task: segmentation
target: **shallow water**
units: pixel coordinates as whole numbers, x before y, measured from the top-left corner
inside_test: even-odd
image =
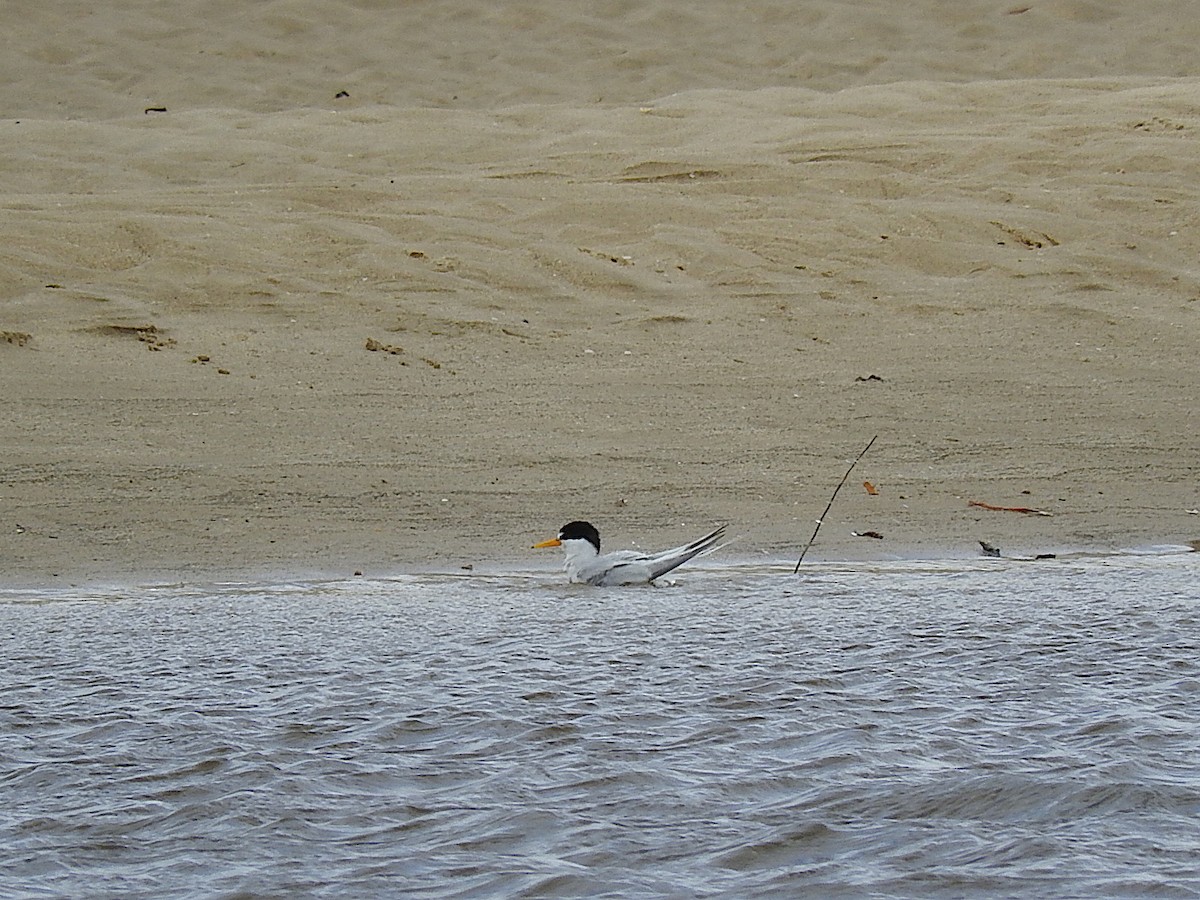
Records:
[[[813,565],[799,578],[773,567],[690,568],[672,586],[615,589],[573,588],[548,573],[297,584],[162,587],[39,595],[0,591],[4,667],[0,675],[1,895],[15,897],[713,896],[994,897],[1200,897],[1200,554],[1163,554],[1072,560]]]

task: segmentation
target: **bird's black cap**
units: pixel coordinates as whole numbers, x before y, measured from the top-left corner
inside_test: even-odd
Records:
[[[585,521],[572,521],[563,526],[559,532],[558,537],[560,541],[573,540],[588,540],[596,549],[598,554],[600,550],[600,538],[598,530],[591,524]]]

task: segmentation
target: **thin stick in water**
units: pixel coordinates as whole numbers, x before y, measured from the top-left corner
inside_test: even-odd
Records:
[[[824,511],[818,520],[813,533],[808,542],[803,549],[792,574],[797,574],[805,556],[815,540],[825,518],[829,512],[838,493],[849,477],[854,468],[870,448],[879,436],[875,435],[857,456],[846,471],[843,477],[835,489]]]

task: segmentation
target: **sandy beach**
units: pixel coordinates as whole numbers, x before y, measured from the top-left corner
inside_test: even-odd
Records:
[[[1200,540],[1200,56],[1200,25],[1191,2],[973,2],[749,4],[734,17],[725,4],[228,2],[126,2],[70,17],[48,4],[8,3],[0,116],[0,583],[29,586],[557,567],[556,553],[528,549],[571,518],[591,519],[612,547],[683,542],[724,521],[738,538],[718,559],[794,561],[851,460],[878,434],[837,499],[809,559],[975,556],[983,539],[1014,555],[1108,550]]]

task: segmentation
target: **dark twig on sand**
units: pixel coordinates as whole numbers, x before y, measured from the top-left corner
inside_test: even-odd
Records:
[[[875,435],[857,456],[846,471],[843,477],[835,489],[824,511],[818,520],[812,535],[802,551],[792,574],[797,574],[805,556],[814,542],[826,516],[829,512],[838,493],[849,477],[854,468],[874,443],[879,435]]]

